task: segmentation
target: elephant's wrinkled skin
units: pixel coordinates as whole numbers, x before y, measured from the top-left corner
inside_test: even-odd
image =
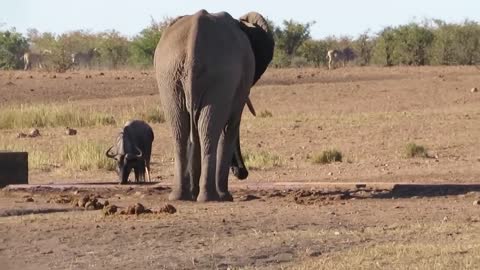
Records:
[[[266,20],[259,13],[251,12],[237,20],[225,12],[212,14],[202,10],[194,14],[177,18],[165,29],[155,52],[155,69],[162,104],[173,134],[175,162],[174,176],[175,186],[169,198],[173,200],[186,200],[195,199],[199,201],[224,200],[233,200],[228,190],[228,180],[229,166],[232,160],[235,144],[238,137],[241,115],[252,85],[259,79],[266,69],[273,56],[274,40],[268,29]]]

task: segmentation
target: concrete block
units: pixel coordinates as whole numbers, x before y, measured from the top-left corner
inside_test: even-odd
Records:
[[[28,152],[0,152],[0,188],[13,184],[28,184]]]

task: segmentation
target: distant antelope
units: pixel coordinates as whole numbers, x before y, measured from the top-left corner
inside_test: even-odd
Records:
[[[78,68],[82,66],[89,68],[91,67],[91,62],[94,57],[98,54],[98,49],[96,48],[92,48],[94,49],[90,49],[86,52],[80,52],[74,53],[71,55],[72,65],[78,67]]]
[[[46,56],[51,54],[52,52],[49,50],[44,50],[40,53],[27,52],[20,58],[23,60],[24,64],[24,70],[30,70],[35,67],[36,68],[42,69],[44,68],[44,64],[45,58]]]
[[[351,48],[347,47],[342,50],[338,50],[334,49],[335,50],[330,50],[327,52],[328,66],[329,70],[334,69],[337,65],[337,63],[341,62],[343,67],[345,67],[346,62],[349,61],[353,60],[355,58],[355,54]]]

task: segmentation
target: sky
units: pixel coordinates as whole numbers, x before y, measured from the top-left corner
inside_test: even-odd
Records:
[[[303,23],[315,21],[311,29],[311,37],[316,38],[323,38],[329,36],[346,36],[355,37],[369,29],[373,34],[387,26],[394,26],[428,18],[440,19],[449,22],[462,22],[466,19],[480,21],[480,0],[403,0],[399,1],[387,0],[346,0],[342,1],[300,0],[283,1],[279,0],[247,0],[239,1],[217,0],[172,0],[168,1],[156,0],[79,0],[75,1],[67,0],[2,0],[0,7],[0,29],[7,29],[15,27],[17,31],[24,33],[30,28],[35,28],[42,32],[49,32],[60,33],[81,29],[96,32],[114,29],[128,36],[133,36],[149,25],[152,17],[156,20],[169,17],[194,13],[200,9],[205,9],[210,12],[228,11],[235,19],[250,11],[256,11],[272,20],[279,26],[283,20],[290,19]]]

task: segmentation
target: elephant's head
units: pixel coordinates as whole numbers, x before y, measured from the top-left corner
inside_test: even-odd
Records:
[[[275,43],[274,42],[273,35],[271,31],[268,26],[267,20],[260,14],[256,12],[250,12],[239,18],[239,25],[243,32],[245,32],[249,39],[255,58],[255,71],[254,80],[252,85],[254,85],[265,71],[273,57],[274,47]]]

